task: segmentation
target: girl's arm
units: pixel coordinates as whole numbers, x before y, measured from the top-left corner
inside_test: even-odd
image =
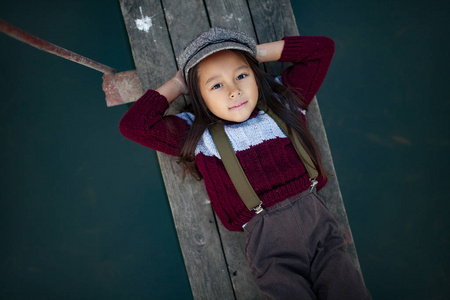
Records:
[[[319,89],[325,77],[334,52],[334,42],[330,39],[326,37],[292,36],[294,37],[286,37],[280,41],[258,45],[256,57],[260,63],[272,61],[289,62],[293,62],[294,65],[284,70],[282,77],[283,84],[298,94],[305,104],[308,106]]]
[[[327,73],[334,51],[334,41],[326,37],[302,36],[294,36],[292,37],[284,37],[284,45],[279,62],[292,62],[294,64],[283,71],[282,78],[283,84],[291,89],[294,93],[298,94],[305,104],[308,106],[319,89]]]
[[[180,83],[181,73],[175,76],[156,90],[149,90],[129,109],[120,122],[119,129],[124,136],[140,144],[170,155],[176,156],[180,156],[180,151],[185,135],[189,131],[190,126],[187,122],[177,116],[171,115],[164,116],[164,114],[169,107],[170,102],[174,100],[180,95],[186,93],[187,89],[183,79]]]

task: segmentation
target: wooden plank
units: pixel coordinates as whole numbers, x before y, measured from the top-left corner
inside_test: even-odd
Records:
[[[244,32],[249,35],[256,39],[256,35],[251,19],[251,15],[248,6],[247,1],[243,0],[205,0],[205,4],[208,14],[209,19],[212,27],[220,27],[230,29],[238,30]]]
[[[183,183],[179,166],[171,157],[158,152],[159,161],[169,200],[193,295],[195,299],[234,299],[233,292],[220,241],[214,216],[203,183],[197,182],[189,177]],[[175,57],[182,49],[175,49],[175,54],[171,46],[179,48],[190,39],[189,35],[193,35],[209,27],[207,22],[198,28],[198,13],[202,14],[198,0],[196,6],[179,1],[174,4],[169,1],[163,2],[168,6],[163,8],[159,0],[143,1],[135,1],[121,0],[121,7],[131,44],[135,61],[144,90],[157,87],[172,77],[176,73]],[[135,20],[141,20],[151,25],[147,31],[143,28],[139,29]],[[184,24],[192,24],[189,28]],[[203,16],[206,15],[203,7]]]
[[[179,55],[189,41],[190,41],[199,33],[206,30],[210,27],[203,2],[199,0],[180,1],[162,0],[169,32],[170,32],[173,48],[175,52],[175,56]]]
[[[253,22],[259,43],[266,43],[279,40],[285,36],[298,35],[298,30],[289,0],[279,0],[281,1],[269,0],[260,1],[254,0],[249,0],[248,2]],[[269,74],[278,75],[290,64],[285,63],[281,64],[277,62],[266,63],[266,70]]]
[[[161,169],[167,192],[182,252],[194,299],[220,299],[223,297],[226,299],[234,299],[233,291],[219,236],[217,230],[217,225],[203,182],[199,182],[189,177],[183,182],[181,176],[181,171],[179,165],[172,160],[166,161],[167,156],[161,153],[158,153]]]
[[[344,205],[329,145],[316,96],[309,107],[307,117],[309,128],[320,148],[326,169],[333,174],[326,186],[319,193],[324,199],[340,225],[348,242],[348,246],[347,250],[350,255],[355,266],[361,272],[359,263]],[[257,35],[259,40],[263,43],[281,39],[284,36],[295,35],[299,34],[292,8],[288,0],[273,1],[273,0],[260,1],[254,0],[248,0]],[[270,64],[269,71],[279,73],[278,67]]]
[[[161,85],[175,73],[177,69],[172,54],[173,53],[164,18],[160,1],[143,1],[121,0],[120,2],[123,15],[129,38],[136,67],[144,90],[157,87]],[[168,55],[161,55],[166,52]]]
[[[246,260],[244,251],[245,247],[245,234],[241,232],[233,232],[229,231],[220,225],[219,229],[222,241],[224,253],[225,255],[236,299],[248,300],[255,299],[263,299],[262,295],[253,279],[247,260]]]

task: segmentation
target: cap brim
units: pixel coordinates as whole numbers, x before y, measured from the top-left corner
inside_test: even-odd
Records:
[[[248,47],[240,43],[229,41],[223,42],[214,44],[210,44],[205,47],[192,56],[188,61],[183,71],[186,79],[188,75],[190,69],[194,67],[204,59],[212,54],[225,50],[239,50],[250,53],[252,55],[254,55],[253,51]]]

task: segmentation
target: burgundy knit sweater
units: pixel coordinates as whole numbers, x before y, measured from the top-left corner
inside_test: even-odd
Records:
[[[260,112],[252,115],[249,120],[239,123],[226,124],[225,129],[242,167],[255,191],[263,203],[263,207],[269,207],[306,190],[310,185],[309,176],[303,165],[290,140],[267,114]],[[120,131],[126,137],[140,144],[173,156],[179,156],[183,139],[190,127],[194,116],[189,113],[163,116],[169,105],[165,97],[153,90],[148,90],[129,110],[120,122]],[[294,64],[282,72],[282,83],[301,95],[306,105],[309,105],[324,79],[334,52],[334,44],[331,39],[324,37],[315,37],[298,36],[294,37],[284,37],[285,45],[279,62],[290,62]],[[252,218],[255,213],[246,208],[229,178],[208,130],[206,130],[196,148],[196,164],[203,177],[208,195],[214,210],[224,226],[230,231],[242,231],[242,226]],[[319,174],[318,190],[327,183]]]

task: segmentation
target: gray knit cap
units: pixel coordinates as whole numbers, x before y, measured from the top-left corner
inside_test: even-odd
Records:
[[[254,39],[244,33],[227,29],[219,28],[210,28],[210,29],[200,34],[189,43],[177,59],[183,75],[186,81],[187,81],[189,70],[192,68],[205,58],[213,53],[229,49],[241,50],[249,53],[254,56],[256,56],[256,43]]]

